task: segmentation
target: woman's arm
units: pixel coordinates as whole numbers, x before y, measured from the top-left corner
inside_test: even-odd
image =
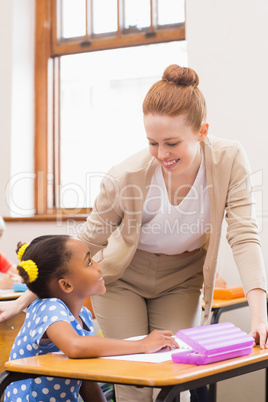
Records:
[[[167,346],[171,350],[175,347],[179,347],[172,335],[172,331],[154,331],[143,339],[135,341],[127,340],[114,339],[95,336],[79,336],[69,323],[64,321],[59,321],[50,325],[47,329],[46,333],[50,340],[64,353],[70,358],[85,358],[126,354],[145,353],[153,353]]]
[[[37,297],[36,295],[29,290],[27,290],[24,294],[17,299],[16,300],[0,302],[0,323],[10,319],[12,318],[21,312],[31,304]]]
[[[250,179],[251,171],[247,157],[243,149],[240,146],[234,159],[230,177],[226,208],[226,220],[228,224],[227,233],[227,239],[232,249],[235,262],[240,274],[242,284],[249,303],[251,319],[251,334],[257,343],[259,343],[261,348],[268,347],[267,334],[268,334],[267,317],[266,280],[266,271],[262,253],[257,220],[254,211],[254,207],[253,190]]]
[[[266,292],[261,289],[254,289],[248,292],[247,297],[250,309],[251,321],[251,330],[250,334],[254,337],[256,344],[259,342],[261,349],[268,348],[268,335],[267,312],[267,299]]]
[[[106,248],[108,239],[121,223],[123,213],[120,209],[118,198],[119,200],[118,186],[114,178],[108,173],[103,179],[100,186],[100,192],[95,201],[93,209],[86,221],[83,225],[79,227],[79,231],[77,234],[78,238],[86,244],[89,247],[92,257],[99,251]]]

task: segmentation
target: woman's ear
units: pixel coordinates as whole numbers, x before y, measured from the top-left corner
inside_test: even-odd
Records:
[[[61,290],[66,293],[71,293],[73,290],[73,285],[66,279],[62,278],[58,280],[58,284]]]
[[[203,123],[202,123],[200,128],[198,140],[201,141],[205,140],[205,138],[206,138],[208,134],[209,124],[205,122]]]

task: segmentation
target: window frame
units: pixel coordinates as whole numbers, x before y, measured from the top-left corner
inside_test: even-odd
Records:
[[[57,27],[57,14],[60,0],[35,0],[35,7],[35,125],[35,141],[34,164],[35,178],[34,195],[35,215],[54,215],[59,213],[62,215],[87,214],[91,213],[91,207],[78,209],[63,209],[59,207],[60,169],[60,126],[59,119],[60,101],[59,97],[60,69],[60,56],[102,50],[185,40],[185,23],[157,27],[153,17],[153,7],[157,5],[157,0],[150,0],[151,10],[151,26],[146,30],[128,30],[124,33],[123,24],[123,8],[124,0],[117,0],[118,12],[118,29],[116,33],[92,35],[88,33],[83,37],[69,38],[58,38]],[[86,0],[89,6],[92,0]]]

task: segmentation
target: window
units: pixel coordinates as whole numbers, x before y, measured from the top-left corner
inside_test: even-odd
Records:
[[[142,101],[149,88],[161,75],[166,66],[173,63],[187,65],[184,20],[184,0],[36,0],[36,117],[35,121],[36,141],[35,169],[36,173],[35,200],[37,214],[47,214],[62,210],[74,213],[88,213],[98,192],[100,180],[110,167],[120,162],[131,154],[147,146],[142,120]]]

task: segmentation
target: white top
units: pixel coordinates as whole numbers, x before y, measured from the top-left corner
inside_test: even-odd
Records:
[[[203,246],[206,240],[206,232],[210,230],[209,205],[209,199],[203,154],[200,167],[193,185],[187,195],[178,206],[172,205],[169,200],[167,191],[162,172],[161,165],[157,167],[152,179],[150,186],[144,205],[143,211],[141,232],[138,247],[139,249],[153,253],[161,253],[169,255],[178,254],[188,251],[194,250]]]

